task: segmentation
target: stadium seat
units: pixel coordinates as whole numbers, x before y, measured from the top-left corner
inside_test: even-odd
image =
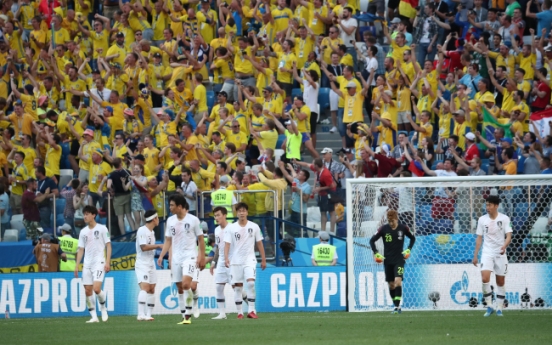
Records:
[[[27,229],[19,229],[18,236],[19,234],[19,241],[25,241],[27,237],[26,230]]]
[[[432,165],[431,170],[436,170],[438,164],[444,161],[440,160],[435,160]]]
[[[330,108],[330,98],[329,94],[331,89],[322,87],[319,91],[318,98],[318,103],[320,107],[319,114],[320,116],[320,112],[331,109]]]
[[[292,99],[293,100],[296,98],[294,97],[303,96],[303,91],[299,88],[295,88],[293,89],[292,90],[292,95],[291,93]]]
[[[359,11],[362,12],[367,12],[369,3],[371,1],[367,0],[360,0],[360,2],[359,7],[360,7]]]
[[[548,218],[546,217],[539,217],[533,226],[530,233],[533,234],[543,233],[547,233],[548,231]]]
[[[283,156],[285,152],[284,150],[280,149],[275,149],[274,152],[274,163],[277,165],[280,160],[281,156]]]
[[[285,134],[280,134],[278,137],[277,143],[276,144],[276,148],[280,148],[281,147],[283,143],[286,138]]]
[[[12,216],[10,224],[11,224],[11,228],[14,229],[20,230],[21,229],[25,229],[25,227],[23,224],[23,214],[17,214],[19,215],[14,215]]]
[[[66,199],[64,198],[58,197],[60,198],[56,198],[56,214],[59,215],[61,214],[62,215],[65,209],[66,205]],[[63,224],[58,224],[61,225]]]
[[[360,37],[363,37],[363,33],[367,31],[371,32],[372,34],[372,36],[376,37],[376,27],[374,26],[360,26],[358,30]],[[364,42],[359,42],[363,45],[364,45]],[[358,45],[358,42],[357,43]]]
[[[18,242],[19,240],[19,230],[13,229],[7,229],[6,231],[5,229],[4,238],[1,240],[4,242]]]
[[[482,164],[481,167],[482,170],[485,171],[485,172],[488,176],[489,172],[489,165],[487,164]]]
[[[207,103],[209,110],[209,111],[214,107],[215,103],[215,93],[212,91],[207,91]]]
[[[61,169],[60,172],[60,181],[58,181],[58,184],[60,189],[64,187],[73,179],[74,173],[72,169]]]
[[[525,157],[521,156],[520,156],[518,161],[517,168],[517,174],[523,174],[524,169],[524,165]]]
[[[307,222],[319,222],[321,221],[321,217],[320,210],[318,206],[312,206],[307,208]]]

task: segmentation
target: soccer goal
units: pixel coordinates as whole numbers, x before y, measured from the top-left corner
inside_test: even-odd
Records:
[[[503,176],[496,175],[475,177],[380,178],[376,179],[348,179],[346,192],[347,200],[347,253],[348,311],[375,311],[390,310],[393,304],[388,291],[383,265],[375,263],[369,241],[381,225],[387,224],[386,213],[389,208],[399,213],[399,222],[407,225],[416,237],[416,243],[404,268],[402,308],[408,310],[466,310],[483,307],[480,269],[472,264],[478,218],[486,213],[485,199],[490,195],[499,195],[501,202],[499,211],[510,217],[513,230],[512,241],[507,252],[509,261],[506,279],[506,298],[508,308],[547,307],[552,304],[552,235],[549,220],[550,204],[552,200],[552,175],[533,175]],[[381,239],[377,243],[378,250],[385,256]],[[408,243],[405,238],[405,249]]]

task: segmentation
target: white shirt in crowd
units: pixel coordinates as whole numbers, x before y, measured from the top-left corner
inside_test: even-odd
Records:
[[[304,90],[303,96],[304,98],[305,103],[311,111],[316,113],[317,111],[318,99],[319,87],[319,83],[314,83],[316,84],[316,88],[311,85],[307,80],[303,80]]]
[[[83,268],[93,268],[105,264],[105,244],[111,242],[108,229],[104,225],[97,223],[95,227],[90,229],[89,225],[80,231],[78,245],[79,248],[84,248],[85,252],[84,255]]]
[[[356,41],[356,28],[358,27],[358,23],[356,19],[354,18],[349,18],[346,20],[342,20],[341,23],[344,27],[355,27],[355,29],[349,36],[340,26],[340,36],[343,41],[345,46],[350,47],[354,47],[354,45]],[[350,41],[354,41],[351,44]]]
[[[370,73],[372,69],[373,69],[377,72],[379,65],[377,59],[378,58],[373,57],[371,58],[367,57],[365,58],[366,64],[366,70]],[[373,79],[372,78],[371,86],[375,86],[376,84],[376,80],[375,75]]]
[[[230,243],[230,250],[229,257],[231,265],[240,265],[255,266],[257,262],[255,252],[255,243],[264,240],[259,227],[256,223],[249,221],[243,228],[238,222],[228,225],[225,230],[224,238],[224,242]]]
[[[197,258],[197,237],[204,234],[200,226],[200,222],[198,218],[188,213],[187,213],[183,220],[178,220],[177,215],[174,215],[168,218],[165,236],[172,238],[172,259],[173,263],[181,263],[187,260],[191,260]]]
[[[476,234],[484,237],[483,238],[482,256],[495,256],[500,255],[501,248],[504,244],[506,233],[512,232],[510,218],[502,213],[498,213],[496,219],[492,220],[488,214],[479,218]]]
[[[156,264],[154,262],[155,250],[142,251],[141,246],[155,244],[155,233],[149,229],[145,226],[143,226],[138,229],[137,233],[136,242],[136,260],[135,267],[152,267]]]
[[[187,201],[189,206],[189,211],[194,211],[198,208],[196,208],[197,200],[197,186],[194,181],[190,180],[189,184],[183,181],[181,185],[182,190]]]

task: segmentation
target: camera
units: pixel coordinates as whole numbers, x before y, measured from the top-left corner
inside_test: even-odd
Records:
[[[280,249],[281,247],[284,256],[284,260],[282,261],[286,262],[291,261],[290,256],[291,253],[295,251],[296,246],[296,242],[294,238],[290,235],[286,235],[284,239],[280,244]]]

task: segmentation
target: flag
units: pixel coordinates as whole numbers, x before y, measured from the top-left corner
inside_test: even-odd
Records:
[[[485,132],[485,136],[486,140],[490,142],[490,141],[494,140],[494,133],[495,129],[499,128],[503,128],[505,133],[505,137],[512,138],[513,136],[510,130],[510,124],[508,123],[504,124],[500,122],[490,114],[486,108],[482,108],[483,116],[483,128]]]
[[[545,138],[546,136],[550,134],[550,124],[549,124],[552,120],[552,109],[549,109],[541,111],[532,113],[529,119],[534,123],[536,127],[536,131],[531,125],[529,129],[532,132],[538,131],[541,138]]]
[[[415,8],[419,6],[419,0],[401,0],[399,6],[399,15],[407,17],[411,19],[415,17],[417,12]]]
[[[133,181],[134,185],[136,188],[141,194],[142,200],[142,204],[145,211],[152,210],[154,209],[154,206],[152,200],[149,195],[149,191],[148,190],[137,183]]]

